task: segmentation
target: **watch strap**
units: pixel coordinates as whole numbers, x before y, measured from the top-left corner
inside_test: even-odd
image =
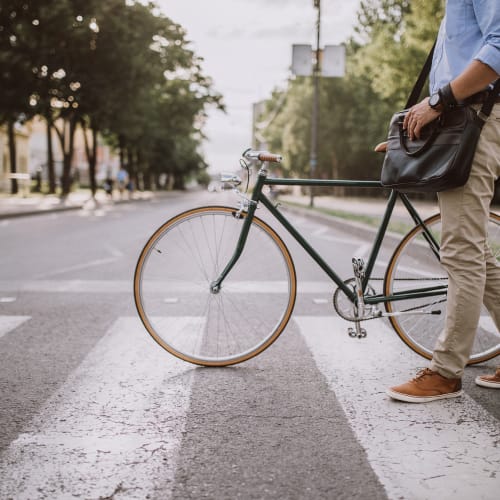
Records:
[[[441,101],[445,110],[449,110],[458,105],[458,103],[452,92],[451,86],[449,83],[444,86],[438,90],[439,96],[440,94]]]

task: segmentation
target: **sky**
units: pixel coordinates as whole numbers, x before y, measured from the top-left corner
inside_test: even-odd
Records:
[[[315,44],[315,26],[317,13],[313,0],[157,0],[162,12],[174,21],[183,26],[196,54],[204,59],[203,66],[204,73],[213,79],[215,89],[223,95],[227,113],[210,109],[204,132],[208,139],[202,147],[211,172],[236,170],[242,152],[251,145],[252,107],[253,103],[269,98],[273,89],[284,88],[289,77],[293,44]],[[341,44],[352,34],[360,0],[321,0],[321,46]]]

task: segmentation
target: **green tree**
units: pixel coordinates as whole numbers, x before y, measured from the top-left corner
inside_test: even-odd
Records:
[[[10,172],[14,175],[17,170],[16,157],[15,122],[27,120],[31,115],[32,110],[29,104],[29,96],[32,84],[32,75],[29,55],[32,48],[30,44],[36,25],[33,21],[33,10],[29,3],[19,0],[10,0],[10,2],[0,4],[0,47],[4,48],[0,53],[0,111],[0,125],[5,124],[7,128],[9,151]],[[18,192],[18,184],[14,177],[11,182],[11,191],[13,195]]]
[[[15,142],[13,138],[14,123],[37,113],[45,117],[47,124],[49,178],[51,192],[56,188],[52,157],[51,129],[56,131],[63,157],[62,195],[68,195],[71,185],[71,172],[75,132],[79,126],[83,127],[92,195],[96,192],[96,158],[98,137],[102,135],[119,147],[121,154],[136,182],[143,177],[148,182],[152,172],[160,167],[157,161],[153,163],[151,151],[161,150],[171,161],[163,170],[173,169],[176,178],[175,185],[183,185],[182,177],[206,166],[197,151],[202,137],[200,128],[207,105],[215,105],[223,109],[221,96],[213,90],[211,81],[202,74],[199,60],[189,48],[183,28],[161,14],[153,3],[87,0],[58,0],[49,3],[41,1],[7,0],[0,7],[0,42],[1,84],[4,91],[0,97],[0,123],[7,123],[12,137],[12,167],[15,171]],[[165,151],[165,145],[171,145],[169,152]]]
[[[442,13],[442,2],[438,0],[367,0],[362,2],[359,9],[356,36],[347,43],[347,68],[346,77],[339,79],[322,78],[320,89],[320,106],[319,141],[317,176],[327,178],[345,178],[378,179],[382,157],[373,153],[373,146],[386,137],[388,124],[392,113],[405,103],[425,58],[437,33],[438,23]],[[263,133],[271,149],[281,150],[286,158],[285,173],[295,176],[308,176],[311,127],[312,93],[311,79],[302,77],[291,81],[285,92],[287,98],[278,115]],[[276,91],[269,100],[263,121],[273,115],[282,93]]]
[[[358,34],[366,41],[354,54],[353,71],[358,76],[367,75],[371,81],[374,92],[384,99],[390,100],[398,108],[404,105],[436,36],[443,13],[443,0],[414,0],[410,3],[406,0],[368,0],[361,3],[361,12],[370,12],[359,16]]]
[[[205,106],[213,104],[222,108],[221,98],[212,88],[212,82],[202,74],[198,59],[189,48],[183,28],[155,10],[153,5],[131,4],[125,10],[106,2],[99,18],[99,33],[95,58],[87,73],[89,81],[82,85],[87,96],[86,124],[94,130],[98,130],[113,138],[120,149],[122,164],[126,164],[130,175],[138,184],[141,179],[148,188],[152,179],[159,179],[160,169],[169,170],[164,165],[167,160],[175,157],[182,164],[184,157],[174,154],[176,146],[185,142],[184,137],[196,136],[198,123],[204,112]],[[175,170],[180,177],[189,175],[192,158],[196,156],[197,141],[189,140],[193,151],[186,151],[186,163]],[[163,161],[159,161],[158,151],[162,151]],[[180,179],[175,185],[184,185]]]

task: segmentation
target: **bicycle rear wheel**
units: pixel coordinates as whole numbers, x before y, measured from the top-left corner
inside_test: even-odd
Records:
[[[444,327],[446,306],[447,273],[441,265],[437,253],[432,251],[421,226],[415,226],[404,238],[396,249],[388,265],[384,283],[384,294],[391,295],[411,291],[440,287],[444,289],[440,295],[391,301],[386,303],[386,311],[393,312],[439,311],[441,314],[412,314],[390,317],[390,322],[402,340],[412,349],[423,357],[430,359],[437,339]],[[488,360],[500,354],[500,334],[487,309],[483,306],[477,333],[469,363],[473,364]],[[488,240],[493,253],[500,262],[500,216],[490,213],[488,226],[489,234]],[[438,214],[426,220],[425,224],[439,245],[441,237],[441,216]]]
[[[147,242],[138,260],[134,281],[134,295],[138,312],[143,324],[156,342],[172,354],[186,361],[206,366],[225,366],[245,361],[260,353],[274,342],[286,326],[294,306],[296,294],[296,275],[292,259],[286,246],[274,230],[257,217],[253,218],[244,249],[237,262],[225,279],[219,292],[213,293],[210,285],[220,275],[235,251],[245,216],[237,217],[235,208],[214,206],[194,209],[175,216],[158,229]]]

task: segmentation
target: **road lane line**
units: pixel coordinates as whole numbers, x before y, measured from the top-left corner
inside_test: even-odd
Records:
[[[0,338],[2,337],[19,326],[23,323],[31,318],[30,316],[16,316],[0,315]]]
[[[361,340],[349,338],[345,332],[350,323],[336,317],[312,317],[303,316],[294,318],[320,369],[340,402],[360,442],[366,449],[369,461],[385,487],[390,498],[397,499],[497,499],[500,486],[500,455],[498,448],[500,429],[498,421],[467,395],[457,399],[437,401],[429,404],[415,405],[394,402],[385,395],[385,388],[407,381],[418,366],[425,366],[427,362],[406,348],[389,327],[383,321],[366,323],[368,338]]]
[[[25,281],[17,280],[0,280],[0,292],[10,293],[19,292],[32,292],[39,293],[43,292],[58,293],[124,293],[131,294],[133,285],[130,280],[29,280]],[[268,281],[257,282],[253,281],[232,282],[233,293],[260,293],[267,294],[282,293],[287,286],[286,282]],[[327,279],[323,281],[298,281],[298,293],[332,293],[337,286]],[[172,284],[158,282],[149,282],[149,291],[164,293],[166,298],[172,297]],[[175,288],[175,297],[181,291],[200,290],[196,285],[183,285],[179,283]]]
[[[37,275],[35,278],[40,279],[63,274],[89,268],[92,267],[101,266],[105,264],[110,264],[114,262],[120,258],[116,256],[112,257],[97,259],[67,267]]]
[[[40,412],[0,457],[0,499],[23,499],[110,498],[116,493],[121,498],[167,497],[174,478],[176,460],[191,392],[192,366],[171,356],[157,346],[145,333],[137,318],[119,318],[54,396],[49,399]]]

